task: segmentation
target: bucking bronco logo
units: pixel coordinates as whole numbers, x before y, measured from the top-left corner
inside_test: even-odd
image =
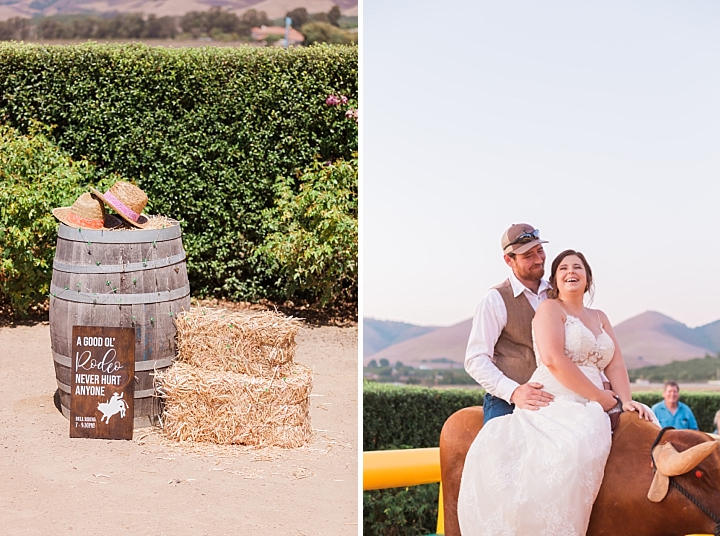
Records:
[[[123,400],[124,392],[119,395],[116,391],[108,402],[99,403],[98,408],[103,414],[101,421],[105,420],[106,423],[109,424],[109,418],[119,412],[121,419],[125,417],[127,407],[127,403]]]

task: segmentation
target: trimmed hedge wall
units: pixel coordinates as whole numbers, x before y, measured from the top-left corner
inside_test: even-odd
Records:
[[[403,448],[422,448],[439,446],[439,438],[442,427],[447,418],[459,409],[474,405],[482,405],[484,393],[482,389],[438,389],[419,387],[408,387],[369,382],[365,382],[363,388],[363,451]],[[387,534],[411,536],[434,533],[437,519],[438,484],[431,485],[364,492],[363,497],[363,534]],[[690,406],[696,416],[700,430],[710,432],[714,430],[713,418],[720,405],[720,392],[695,392],[681,391],[681,400]],[[634,392],[633,398],[650,406],[662,400],[661,392]]]
[[[190,282],[194,294],[239,299],[282,298],[288,282],[261,256],[252,254],[267,233],[261,211],[274,207],[274,186],[279,177],[294,177],[317,161],[351,160],[358,149],[358,123],[345,117],[346,109],[357,106],[358,82],[358,48],[353,46],[317,46],[285,50],[272,48],[152,48],[142,45],[105,45],[49,46],[0,43],[0,121],[27,134],[35,121],[52,127],[52,139],[75,160],[87,159],[95,171],[93,182],[122,177],[135,181],[150,197],[149,212],[182,219]],[[346,96],[349,101],[341,106],[325,104],[330,94]],[[302,300],[302,294],[289,297]]]
[[[439,491],[439,484],[430,484],[410,487],[367,491],[363,492],[363,535],[372,536],[424,536],[435,533],[437,524]]]
[[[401,448],[417,448],[438,447],[441,429],[446,419],[455,412],[465,407],[477,405],[482,405],[485,391],[477,389],[437,389],[411,386],[403,387],[371,382],[363,382],[363,450],[368,451]]]
[[[368,451],[401,448],[423,448],[439,446],[439,435],[445,420],[457,410],[474,405],[482,405],[485,392],[481,389],[439,389],[409,386],[399,386],[365,381],[363,388],[363,450]],[[713,420],[715,414],[720,408],[720,392],[703,392],[681,391],[680,400],[688,405],[696,416],[700,430],[710,432],[715,430]],[[662,400],[661,392],[633,392],[633,399],[651,406]]]

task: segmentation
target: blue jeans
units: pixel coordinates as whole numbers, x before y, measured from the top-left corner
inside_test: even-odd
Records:
[[[510,414],[514,411],[515,405],[511,404],[500,398],[494,396],[486,392],[483,405],[484,411],[484,425],[491,419]]]

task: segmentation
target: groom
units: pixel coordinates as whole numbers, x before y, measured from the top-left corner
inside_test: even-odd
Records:
[[[484,423],[495,417],[512,413],[515,407],[534,410],[549,404],[554,399],[551,394],[543,390],[543,384],[528,381],[536,368],[531,325],[535,312],[540,303],[547,298],[548,282],[543,279],[546,256],[542,244],[548,242],[540,239],[539,230],[528,224],[514,224],[504,232],[501,241],[504,260],[511,270],[509,278],[491,289],[477,307],[466,352],[465,369],[486,391],[484,402]]]

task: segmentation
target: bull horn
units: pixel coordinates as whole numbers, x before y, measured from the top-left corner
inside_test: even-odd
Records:
[[[717,448],[717,442],[713,441],[709,441],[694,446],[680,453],[678,453],[671,443],[667,442],[655,448],[653,454],[658,471],[668,476],[675,476],[686,473],[711,454],[713,450]]]
[[[676,476],[687,472],[698,464],[713,452],[717,445],[717,441],[709,441],[694,446],[680,453],[668,442],[656,446],[652,453],[657,468],[648,493],[648,499],[654,502],[661,502],[667,494],[670,476]]]

